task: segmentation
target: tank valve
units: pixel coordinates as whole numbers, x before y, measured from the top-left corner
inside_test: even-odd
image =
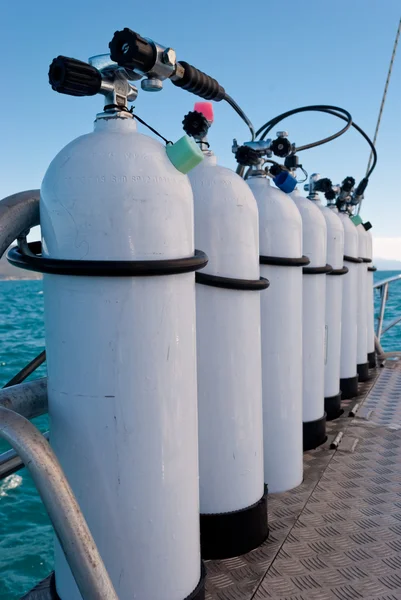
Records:
[[[279,157],[285,157],[289,155],[293,150],[293,146],[288,139],[288,133],[284,131],[279,131],[281,132],[277,132],[277,138],[272,141],[271,148],[274,154]]]
[[[226,98],[225,90],[216,80],[184,61],[177,62],[175,51],[171,48],[167,48],[152,40],[141,36],[127,27],[115,33],[109,45],[111,59],[122,67],[131,69],[139,75],[147,77],[141,85],[145,91],[156,91],[162,89],[164,79],[170,79],[173,84],[208,100],[220,101]]]
[[[52,61],[49,70],[49,82],[53,90],[65,94],[75,96],[92,96],[98,94],[105,96],[105,107],[115,111],[127,109],[127,102],[133,102],[136,98],[138,93],[137,89],[129,80],[137,77],[133,73],[120,67],[111,61],[108,55],[99,55],[89,59],[89,64],[69,57],[59,56]]]
[[[197,140],[200,140],[206,137],[210,126],[209,122],[203,114],[195,110],[188,113],[184,118],[182,122],[184,131],[190,136]]]
[[[236,148],[235,152],[235,156],[236,160],[240,165],[245,166],[256,166],[260,165],[261,161],[261,156],[259,152],[255,149],[245,145]]]
[[[49,68],[49,81],[52,89],[60,93],[76,96],[91,96],[99,93],[102,85],[102,78],[100,73],[96,68],[91,65],[75,59],[62,56],[57,56],[52,62]]]

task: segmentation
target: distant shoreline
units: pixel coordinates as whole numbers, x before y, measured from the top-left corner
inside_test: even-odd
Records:
[[[11,276],[1,276],[0,274],[0,282],[5,281],[40,281],[43,279],[42,275],[29,277],[24,277],[9,275]]]

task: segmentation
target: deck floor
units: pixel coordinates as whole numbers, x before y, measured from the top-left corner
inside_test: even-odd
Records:
[[[359,397],[343,404],[344,416],[328,424],[328,441],[324,446],[304,454],[304,480],[301,486],[289,492],[269,496],[269,516],[270,536],[264,545],[249,554],[229,560],[207,562],[207,589],[206,600],[399,600],[401,596],[401,363],[389,363],[382,369],[378,369],[364,385]],[[340,430],[344,435],[337,450],[330,450],[330,444]],[[355,419],[347,415],[356,402],[361,402]]]
[[[328,424],[328,441],[318,449],[304,454],[304,480],[301,486],[289,492],[269,496],[268,506],[270,534],[269,539],[258,549],[246,555],[227,560],[207,561],[206,600],[401,600],[401,362],[387,362],[385,367],[372,372],[372,378],[361,387],[359,397],[343,403],[344,415]],[[27,595],[26,600],[50,599],[48,585],[45,581],[43,587]],[[330,449],[330,444],[341,430],[343,437],[337,450]],[[361,405],[354,419],[348,415],[357,401]]]

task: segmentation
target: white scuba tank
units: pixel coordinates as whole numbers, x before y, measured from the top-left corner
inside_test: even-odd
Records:
[[[312,202],[301,195],[297,188],[290,194],[301,214],[303,230],[303,252],[310,260],[310,264],[303,268],[303,414],[303,428],[304,450],[312,449],[323,443],[326,438],[326,418],[324,408],[324,377],[325,335],[325,309],[326,281],[325,274],[330,270],[327,266],[326,254],[327,250],[327,230],[325,220],[320,210]]]
[[[368,233],[364,227],[360,216],[356,215],[353,219],[355,225],[358,233],[358,250],[359,258],[363,260],[358,266],[358,295],[357,318],[357,371],[359,378],[359,382],[363,382],[369,380],[368,341],[367,323],[368,315],[368,265],[372,260],[367,257],[368,253]]]
[[[374,307],[374,291],[373,287],[374,283],[374,277],[373,273],[377,270],[370,261],[367,266],[367,341],[367,345],[369,368],[376,368],[375,338]],[[363,224],[367,232],[367,258],[372,261],[373,257],[372,236],[370,231],[371,227],[370,222]]]
[[[322,204],[316,192],[311,199],[321,211],[325,219],[327,228],[327,262],[333,269],[326,278],[325,338],[324,377],[325,410],[328,421],[337,418],[341,413],[340,368],[341,342],[341,323],[343,276],[347,271],[343,264],[344,248],[344,228],[341,220],[338,216],[338,211]]]
[[[348,273],[343,278],[342,318],[341,337],[340,385],[342,395],[342,399],[348,399],[357,395],[358,391],[357,356],[357,316],[358,294],[358,267],[361,262],[358,253],[358,233],[348,214],[344,211],[340,210],[338,214],[343,223],[344,231],[344,264],[348,269]]]
[[[257,201],[259,210],[259,233],[261,272],[271,283],[269,290],[261,295],[261,309],[263,397],[264,449],[265,482],[272,493],[285,491],[300,485],[303,477],[302,410],[302,265],[310,262],[302,258],[302,221],[299,211],[289,196],[271,185],[266,176],[257,171],[253,176],[248,177],[247,181]]]
[[[182,600],[196,589],[200,581],[199,507],[195,319],[195,280],[193,272],[155,276],[101,276],[44,275],[44,289],[49,408],[52,445],[83,512],[119,598]],[[192,190],[188,178],[173,166],[160,142],[137,132],[135,120],[128,118],[98,118],[93,132],[77,138],[60,151],[49,167],[42,184],[40,204],[43,256],[69,261],[150,261],[189,258],[194,255]],[[80,595],[60,546],[56,542],[55,565],[57,591],[61,600],[80,600]]]
[[[209,260],[207,268],[197,276],[196,293],[197,310],[198,394],[199,431],[201,552],[204,558],[226,558],[245,553],[261,544],[268,536],[267,517],[267,497],[264,490],[260,316],[260,294],[269,295],[269,290],[259,292],[269,284],[260,278],[258,214],[256,201],[244,180],[231,170],[218,165],[216,155],[206,150],[204,161],[189,174],[194,196],[196,246],[204,248]]]

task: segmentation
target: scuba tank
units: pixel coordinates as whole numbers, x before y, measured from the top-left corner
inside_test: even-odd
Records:
[[[377,270],[372,264],[368,264],[367,269],[367,345],[369,368],[376,368],[375,338],[374,315],[374,290],[373,286],[374,282],[374,278],[373,273]],[[372,226],[370,222],[362,224],[367,232],[367,252],[366,256],[371,262],[373,258],[372,241],[372,236],[370,230]]]
[[[326,278],[323,276],[333,269],[327,262],[327,230],[325,218],[317,206],[312,202],[301,195],[297,188],[290,195],[301,214],[303,231],[303,253],[310,259],[310,264],[303,268],[303,297],[302,301],[303,311],[303,441],[304,450],[314,449],[326,441],[326,415],[324,407],[324,361],[326,341],[325,336],[325,310]],[[294,155],[286,158],[285,165],[293,171],[299,166],[297,156]]]
[[[259,212],[259,234],[261,273],[273,282],[268,293],[261,296],[262,364],[263,387],[264,460],[265,482],[272,493],[292,489],[301,483],[303,474],[302,407],[302,266],[309,264],[309,259],[302,255],[302,221],[298,210],[288,195],[271,186],[267,174],[277,183],[282,170],[279,164],[267,158],[274,154],[283,157],[293,150],[285,132],[279,132],[276,139],[249,141],[239,147],[235,139],[232,150],[238,163],[237,173],[243,173],[257,201]],[[287,193],[293,190],[297,183],[291,176],[284,186]],[[269,169],[263,167],[265,162],[274,164]]]
[[[118,67],[108,56],[92,58],[91,65],[63,57],[55,58],[48,73],[54,90],[74,96],[105,94],[105,110],[96,117],[94,131],[75,139],[59,152],[48,168],[42,184],[40,204],[42,239],[42,258],[26,252],[19,260],[44,273],[45,322],[51,443],[79,503],[119,598],[184,600],[204,598],[204,576],[200,561],[195,306],[195,271],[207,264],[205,253],[194,250],[192,189],[185,173],[201,161],[204,156],[187,135],[176,144],[164,147],[159,141],[137,132],[136,121],[126,104],[136,98],[137,90],[130,82],[141,77]],[[80,595],[58,541],[55,546],[55,567],[57,594],[63,600],[80,600]],[[166,77],[167,66],[163,61],[159,81]],[[144,49],[156,47],[154,43],[144,39]],[[174,56],[170,53],[171,73],[175,70]],[[158,57],[153,72],[157,72]]]
[[[310,261],[310,265],[303,268],[303,296],[302,300],[303,312],[303,442],[304,450],[315,448],[326,441],[326,416],[324,408],[324,375],[325,337],[325,298],[326,290],[324,274],[328,273],[331,269],[326,262],[327,233],[326,222],[321,212],[313,203],[302,196],[296,188],[290,195],[301,214],[303,230],[303,251]]]
[[[368,257],[368,234],[359,215],[355,215],[350,219],[356,227],[358,234],[358,253],[361,261],[358,267],[358,295],[357,318],[357,371],[360,382],[368,381],[369,377],[368,344],[368,303],[369,295],[367,287],[368,283],[368,263],[371,263],[372,259]]]
[[[267,494],[264,489],[263,468],[262,382],[260,330],[260,291],[268,287],[268,280],[260,278],[257,204],[253,195],[244,180],[231,170],[218,165],[216,157],[208,146],[207,133],[214,118],[210,103],[196,103],[195,110],[184,117],[184,130],[196,139],[204,155],[204,160],[189,174],[194,197],[195,243],[204,247],[209,259],[207,268],[196,277],[198,398],[199,430],[200,506],[201,550],[203,558],[227,558],[243,554],[259,546],[268,536],[267,513]]]
[[[327,415],[327,420],[335,419],[342,414],[341,405],[340,376],[341,330],[342,290],[342,278],[349,270],[343,265],[344,247],[344,229],[343,224],[331,205],[325,206],[320,201],[318,192],[330,193],[331,183],[329,179],[320,179],[320,175],[314,174],[310,178],[309,184],[303,187],[309,192],[308,197],[321,211],[325,219],[327,228],[327,262],[332,266],[332,270],[326,278],[325,340],[324,371],[324,381],[325,411]]]
[[[353,184],[347,177],[343,183],[337,200],[338,214],[343,224],[344,230],[344,263],[349,272],[343,277],[343,288],[341,330],[340,387],[343,399],[349,399],[357,395],[358,391],[357,354],[357,317],[356,319],[358,300],[358,267],[361,263],[358,250],[358,233],[349,216],[346,199],[352,188]]]
[[[261,306],[264,446],[264,459],[265,481],[272,493],[282,492],[300,485],[303,477],[302,406],[302,266],[308,264],[309,260],[302,256],[302,221],[299,212],[289,196],[271,185],[264,171],[257,165],[248,172],[247,181],[258,203],[261,274],[269,279],[271,286],[268,293],[261,295]]]

